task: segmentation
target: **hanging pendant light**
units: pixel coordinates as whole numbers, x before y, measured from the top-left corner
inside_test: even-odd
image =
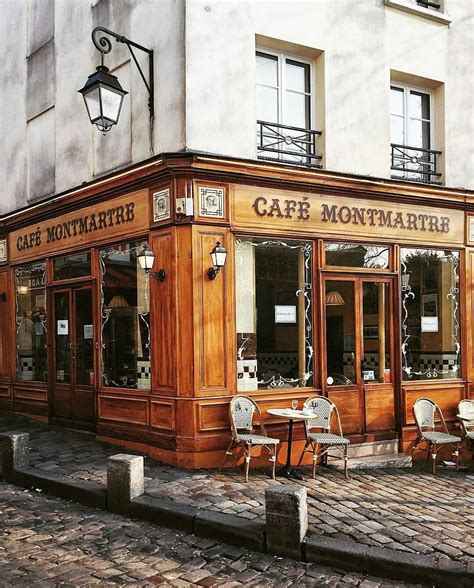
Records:
[[[326,306],[336,306],[345,305],[345,302],[341,294],[337,291],[329,291],[326,295]]]

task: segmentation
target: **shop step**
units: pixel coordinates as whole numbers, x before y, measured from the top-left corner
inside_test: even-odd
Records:
[[[390,455],[398,452],[398,439],[391,439],[393,440],[388,440],[368,442],[352,444],[348,446],[348,455],[352,458],[387,455]]]
[[[412,457],[403,453],[391,453],[393,454],[378,455],[374,455],[363,457],[350,458],[348,462],[349,469],[372,469],[395,468],[408,468],[412,466]],[[328,460],[327,466],[340,470],[344,470],[344,462],[341,458],[336,460]]]

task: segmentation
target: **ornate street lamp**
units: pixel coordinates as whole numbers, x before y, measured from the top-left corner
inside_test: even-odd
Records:
[[[227,253],[226,249],[225,249],[218,240],[215,246],[210,253],[213,266],[208,269],[208,276],[210,280],[214,280],[222,267],[224,267],[226,261]]]
[[[108,68],[104,66],[104,55],[111,51],[112,45],[109,39],[104,36],[98,38],[99,33],[103,33],[112,37],[118,42],[126,44],[137,67],[149,94],[148,106],[151,120],[154,116],[154,84],[153,61],[153,51],[103,27],[96,27],[92,32],[92,40],[94,45],[101,54],[101,65],[96,68],[96,72],[90,75],[84,87],[79,91],[83,96],[91,123],[96,125],[99,130],[105,134],[118,122],[124,98],[128,92],[123,89],[117,77],[109,73]],[[133,47],[147,53],[149,59],[149,72],[147,81],[133,50]]]
[[[160,282],[164,282],[166,276],[164,268],[156,272],[151,271],[153,267],[155,259],[155,256],[152,250],[148,249],[148,247],[145,243],[141,252],[137,254],[137,259],[141,269],[148,275],[149,275],[156,279]]]

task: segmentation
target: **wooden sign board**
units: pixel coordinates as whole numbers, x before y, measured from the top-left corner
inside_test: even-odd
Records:
[[[111,240],[124,235],[136,234],[142,231],[147,233],[149,225],[148,202],[148,191],[139,191],[85,208],[12,232],[9,236],[10,257],[12,262],[39,258],[45,255],[83,246],[92,245],[96,242],[102,242],[106,239]]]
[[[401,242],[413,242],[429,244],[464,244],[464,215],[462,211],[445,209],[395,202],[357,199],[328,195],[275,190],[255,187],[235,185],[232,191],[232,208],[231,225],[236,228],[260,230],[307,234],[338,238],[350,236],[361,237],[372,240],[387,240]]]

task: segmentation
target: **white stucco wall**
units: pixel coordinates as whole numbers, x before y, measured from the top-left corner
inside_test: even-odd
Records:
[[[446,185],[474,189],[474,3],[469,0],[445,0],[445,12],[453,19],[449,26],[384,5],[384,0],[233,1],[169,0],[0,0],[0,214],[70,188],[150,156],[149,126],[146,91],[125,47],[115,44],[105,63],[129,91],[119,125],[104,137],[89,123],[81,96],[77,93],[99,62],[99,55],[92,44],[90,34],[100,24],[155,50],[155,103],[154,154],[186,149],[245,158],[256,158],[255,40],[265,38],[271,46],[314,57],[318,79],[315,127],[323,131],[322,145],[325,168],[334,171],[389,178],[390,129],[389,104],[390,72],[430,80],[439,105],[445,100],[444,119],[438,115],[435,147],[442,150]]]

